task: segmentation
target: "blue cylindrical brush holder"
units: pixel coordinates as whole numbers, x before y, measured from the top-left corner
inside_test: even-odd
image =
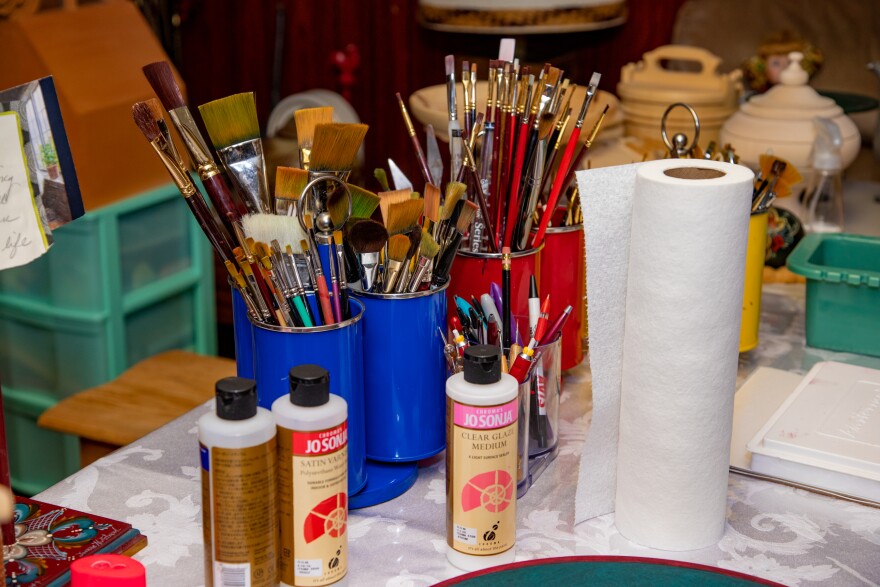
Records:
[[[349,494],[355,494],[365,486],[367,481],[365,446],[364,379],[364,305],[356,300],[350,300],[352,318],[336,324],[310,328],[281,327],[254,323],[248,318],[246,306],[237,291],[233,291],[233,319],[235,331],[238,374],[250,372],[257,383],[259,406],[269,409],[276,399],[289,393],[289,369],[296,365],[309,363],[318,365],[329,371],[331,392],[345,399],[348,405],[348,482]],[[248,349],[247,340],[252,343]],[[240,332],[247,329],[249,333]]]
[[[388,462],[414,462],[437,454],[445,448],[445,392],[446,368],[441,331],[445,331],[447,304],[444,288],[411,293],[385,294],[352,291],[365,308],[364,329],[364,363],[367,433],[367,455],[370,460]]]

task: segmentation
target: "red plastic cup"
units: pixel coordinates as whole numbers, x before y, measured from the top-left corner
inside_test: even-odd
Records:
[[[561,366],[562,370],[572,369],[581,363],[584,357],[583,339],[584,333],[586,282],[585,238],[583,225],[575,225],[561,227],[547,228],[540,257],[542,270],[538,281],[541,300],[550,293],[550,321],[554,320],[568,305],[572,305],[572,312],[565,324],[562,333],[562,349]]]
[[[494,282],[501,286],[501,272],[502,254],[476,253],[459,249],[450,272],[450,284],[447,290],[448,320],[456,315],[455,296],[459,296],[470,302],[472,294],[479,300],[481,295],[490,292],[490,283]],[[533,273],[540,284],[541,276],[541,257],[540,252],[542,247],[525,251],[511,253],[511,304],[514,315],[528,315],[528,299],[530,278]],[[524,344],[528,333],[526,324],[520,326]]]
[[[146,575],[144,566],[139,562],[129,557],[115,554],[101,554],[84,557],[76,560],[70,566],[71,587],[146,587]]]

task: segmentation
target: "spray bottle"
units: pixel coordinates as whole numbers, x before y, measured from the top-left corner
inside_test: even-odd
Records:
[[[330,394],[329,372],[316,365],[299,365],[289,370],[290,394],[277,399],[272,406],[278,429],[279,494],[281,537],[279,565],[281,586],[297,587],[326,586],[342,580],[347,572],[347,516],[348,506],[347,483],[347,404],[340,396]]]
[[[834,121],[817,116],[814,120],[817,133],[813,149],[812,159],[814,171],[806,197],[805,205],[807,211],[805,221],[807,232],[839,232],[843,230],[844,220],[844,207],[842,185],[842,166],[841,147],[843,142],[840,130]]]
[[[493,345],[476,345],[466,349],[464,356],[464,370],[447,379],[447,441],[446,464],[447,508],[447,559],[458,568],[471,571],[514,561],[515,553],[516,516],[518,383],[511,375],[501,373],[501,358],[498,347]]]
[[[201,417],[198,422],[202,483],[202,500],[206,571],[205,586],[249,585],[253,587],[271,587],[277,584],[277,555],[276,455],[275,422],[268,410],[258,407],[255,381],[230,376],[216,382],[216,410]]]

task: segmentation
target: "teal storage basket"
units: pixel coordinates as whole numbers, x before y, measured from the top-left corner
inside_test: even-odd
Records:
[[[46,255],[27,265],[0,272],[0,381],[3,387],[13,486],[20,494],[35,494],[79,469],[79,453],[77,439],[38,428],[36,422],[41,412],[69,395],[108,382],[139,361],[166,350],[184,349],[203,354],[217,353],[212,249],[176,188],[171,184],[92,211],[53,232],[55,243]]]
[[[807,277],[806,308],[806,339],[809,346],[876,356],[880,356],[880,238],[859,235],[826,233],[809,235],[802,240],[786,261],[791,272]]]

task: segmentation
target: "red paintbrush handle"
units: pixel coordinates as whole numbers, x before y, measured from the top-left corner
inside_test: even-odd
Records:
[[[240,221],[243,214],[242,209],[238,207],[229,190],[221,174],[217,174],[201,180],[215,209],[223,222],[226,229],[230,235],[236,234],[232,225]]]
[[[331,324],[335,323],[333,309],[331,304],[329,292],[323,275],[317,275],[317,293],[320,304],[321,310],[324,320],[324,324]]]
[[[504,236],[503,246],[509,246],[512,239],[513,230],[516,223],[516,216],[519,210],[519,201],[518,196],[524,162],[528,131],[528,122],[521,123],[518,133],[515,159],[513,163],[513,174],[510,186],[508,201],[508,208],[507,221]]]
[[[586,143],[583,143],[577,156],[574,158],[573,163],[569,168],[569,170],[562,185],[561,193],[566,192],[574,177],[577,170],[581,168],[583,162],[589,150],[589,148]]]
[[[510,173],[513,163],[513,158],[517,126],[515,112],[508,115],[507,133],[504,159],[501,171],[501,192],[505,198],[505,205],[509,207],[509,195]],[[499,239],[501,236],[500,232],[503,228],[502,215],[499,214],[498,224],[496,228],[499,232]]]
[[[562,185],[568,172],[568,167],[572,160],[575,148],[577,147],[580,131],[580,127],[575,127],[567,144],[551,189],[544,212],[541,219],[541,223],[532,243],[533,248],[538,246],[542,241],[551,218],[562,189]]]

